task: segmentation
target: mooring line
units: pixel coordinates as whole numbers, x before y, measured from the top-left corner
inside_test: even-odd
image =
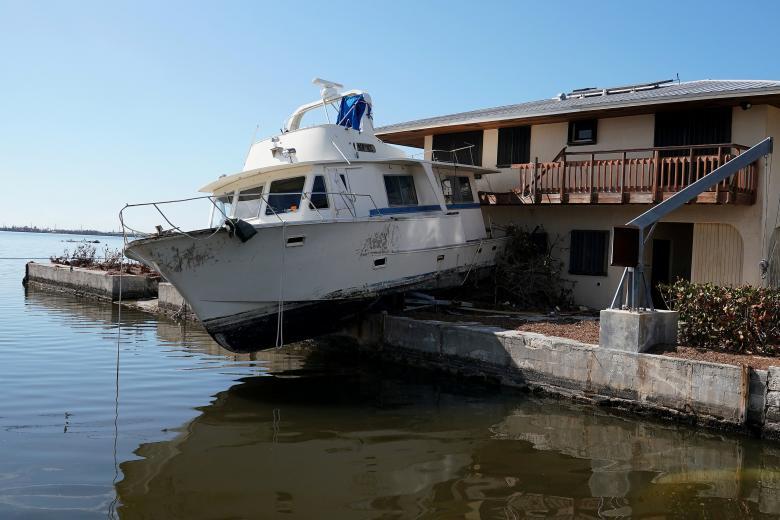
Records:
[[[124,247],[123,245],[119,269],[119,285],[118,302],[117,325],[117,336],[115,366],[115,402],[113,451],[114,475],[112,482],[112,486],[114,489],[114,497],[110,503],[107,517],[112,519],[116,517],[116,506],[118,502],[118,495],[116,489],[116,485],[119,474],[117,449],[118,445],[118,418],[119,396],[120,357],[121,339],[121,330],[122,288],[124,261]]]

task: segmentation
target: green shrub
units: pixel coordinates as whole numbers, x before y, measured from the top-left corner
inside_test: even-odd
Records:
[[[723,287],[708,283],[698,284],[683,280],[678,280],[672,284],[660,286],[660,291],[670,309],[680,312],[678,339],[680,343],[691,346],[725,350],[743,353],[777,353],[780,349],[780,290],[747,286],[733,287]]]

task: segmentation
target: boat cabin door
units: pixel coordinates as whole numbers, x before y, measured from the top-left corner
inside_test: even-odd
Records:
[[[355,200],[349,188],[349,180],[347,176],[347,170],[344,168],[326,168],[326,173],[330,187],[331,197],[335,217],[337,218],[346,216],[355,217]]]

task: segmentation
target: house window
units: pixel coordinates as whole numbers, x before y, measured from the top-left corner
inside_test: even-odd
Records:
[[[697,145],[730,143],[732,138],[732,109],[728,107],[707,109],[658,112],[655,116],[654,143],[656,147]],[[661,150],[661,156],[686,156],[690,155],[690,150]],[[717,154],[717,147],[709,149],[698,149],[693,152],[697,155]]]
[[[417,205],[418,203],[413,177],[410,175],[385,175],[384,179],[388,200],[389,206],[398,206]]]
[[[328,199],[324,176],[319,175],[315,176],[310,197],[310,207],[313,209],[323,209],[328,208]]]
[[[572,230],[570,236],[570,252],[569,273],[578,275],[607,276],[607,264],[608,248],[610,232],[599,230]]]
[[[571,145],[578,145],[595,144],[597,139],[597,119],[592,119],[588,120],[569,121],[568,144]]]
[[[497,167],[508,167],[514,164],[530,163],[530,146],[531,126],[517,126],[519,127],[500,128],[498,132],[498,142]]]
[[[442,180],[442,190],[446,204],[470,202],[474,202],[474,198],[472,192],[469,178],[466,176],[448,176]]]
[[[281,213],[294,212],[298,210],[305,182],[305,176],[297,177],[273,181],[270,186],[268,200],[265,214],[269,215]]]
[[[472,132],[465,132],[434,135],[432,145],[433,145],[432,156],[434,161],[446,162],[471,165],[481,166],[482,162],[483,131],[474,131]]]
[[[259,216],[260,208],[262,200],[263,186],[243,190],[239,192],[235,209],[234,216],[236,218],[254,218]]]

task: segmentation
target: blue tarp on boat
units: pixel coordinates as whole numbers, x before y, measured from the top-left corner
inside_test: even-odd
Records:
[[[371,112],[371,108],[362,94],[357,95],[345,96],[341,100],[337,122],[339,125],[355,129],[360,130],[360,122],[366,110],[368,118],[372,117]]]

